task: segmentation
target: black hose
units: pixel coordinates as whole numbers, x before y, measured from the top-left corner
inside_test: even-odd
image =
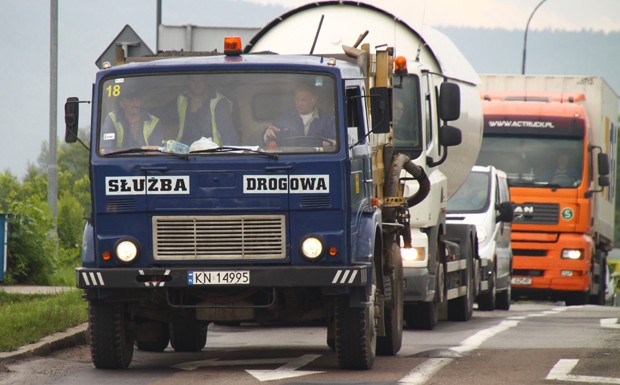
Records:
[[[395,155],[390,166],[389,175],[385,188],[385,195],[388,197],[393,197],[397,195],[398,188],[400,177],[400,172],[403,168],[417,180],[419,184],[419,188],[417,192],[407,199],[407,203],[409,207],[412,207],[424,200],[430,191],[430,181],[423,168],[413,163],[407,155],[399,153]]]

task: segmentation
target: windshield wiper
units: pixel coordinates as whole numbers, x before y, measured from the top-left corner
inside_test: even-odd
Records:
[[[127,154],[135,154],[154,153],[158,153],[165,154],[184,159],[188,160],[188,155],[184,154],[166,151],[163,151],[162,148],[155,146],[143,146],[141,147],[137,147],[125,149],[107,153],[102,156],[113,156]]]
[[[244,147],[227,146],[223,146],[219,147],[190,151],[189,155],[190,154],[209,153],[219,153],[226,152],[224,153],[235,152],[246,152],[258,154],[263,155],[270,157],[277,160],[280,156],[276,153],[267,152],[263,150],[259,149],[255,149]]]

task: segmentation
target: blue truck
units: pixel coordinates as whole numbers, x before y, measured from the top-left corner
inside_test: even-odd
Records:
[[[234,38],[227,41],[224,54],[188,57],[157,56],[118,66],[109,65],[97,73],[92,94],[90,145],[89,171],[93,207],[83,234],[82,266],[76,269],[77,283],[88,300],[91,356],[96,368],[128,368],[135,350],[162,351],[170,345],[176,351],[200,351],[206,344],[209,322],[272,324],[319,319],[325,320],[327,345],[334,350],[341,369],[371,369],[376,355],[395,355],[401,349],[405,287],[401,249],[411,248],[410,209],[429,194],[430,184],[423,169],[395,148],[391,97],[395,89],[419,93],[420,83],[409,79],[392,46],[371,47],[360,39],[339,54],[283,54],[243,52],[241,42]],[[443,123],[443,148],[460,143],[460,131],[445,124],[460,115],[460,88],[448,78],[433,75],[438,81],[429,120]],[[313,121],[323,119],[330,128],[310,135],[296,134],[278,118],[297,106],[299,89],[311,89],[317,108],[299,120],[312,128]],[[71,96],[65,104],[66,142],[78,142],[79,99]],[[202,115],[190,116],[187,95],[199,83],[207,83],[208,101]],[[401,171],[420,184],[416,191],[403,195]],[[410,125],[410,134],[422,136],[422,128]],[[192,139],[190,122],[200,128]]]

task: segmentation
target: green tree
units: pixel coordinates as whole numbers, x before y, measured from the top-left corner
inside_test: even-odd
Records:
[[[9,232],[6,282],[49,284],[53,273],[63,266],[71,270],[78,265],[81,246],[81,239],[85,221],[90,212],[90,191],[88,173],[88,152],[80,145],[61,144],[58,149],[58,211],[56,221],[56,235],[54,235],[54,219],[47,201],[48,146],[44,143],[36,165],[30,164],[22,182],[8,172],[0,175],[0,211],[9,214]]]

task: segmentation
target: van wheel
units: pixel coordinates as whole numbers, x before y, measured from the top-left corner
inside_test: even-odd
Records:
[[[507,288],[504,290],[497,293],[496,298],[496,309],[500,310],[504,310],[506,311],[510,310],[511,300],[511,288],[510,283]]]
[[[478,309],[482,311],[493,311],[496,307],[496,293],[497,295],[496,286],[496,274],[493,270],[491,274],[488,278],[488,290],[485,292],[477,296]]]

